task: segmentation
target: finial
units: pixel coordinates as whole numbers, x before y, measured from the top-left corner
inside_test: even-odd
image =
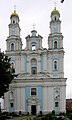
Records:
[[[55,0],[54,5],[54,9],[56,9],[56,6],[57,4]]]
[[[33,24],[33,28],[35,31],[35,26],[36,26],[34,22]]]
[[[16,5],[14,5],[14,11],[16,14]]]

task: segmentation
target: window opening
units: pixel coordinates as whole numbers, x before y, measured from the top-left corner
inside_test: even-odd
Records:
[[[15,23],[15,20],[13,20],[13,23]]]
[[[54,69],[57,70],[57,61],[54,61]]]
[[[37,60],[33,58],[31,61],[31,74],[37,74]]]
[[[55,102],[55,107],[59,107],[59,102]]]
[[[37,71],[36,67],[32,67],[32,74],[36,74],[37,72]]]
[[[55,17],[55,22],[56,20],[56,15]]]
[[[36,88],[31,88],[31,95],[36,95]]]
[[[12,63],[11,66],[11,72],[14,73],[15,73],[14,63]]]
[[[32,45],[32,49],[33,51],[36,50],[36,46],[34,45]]]
[[[11,47],[11,51],[14,51],[14,44],[12,42]]]
[[[54,44],[54,49],[57,49],[57,41],[55,41]]]
[[[13,107],[13,103],[10,103],[10,106]]]

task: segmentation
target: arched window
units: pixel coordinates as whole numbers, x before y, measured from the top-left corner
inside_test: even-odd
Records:
[[[12,73],[15,73],[14,63],[12,61],[11,67]]]
[[[11,46],[11,51],[14,51],[14,43],[12,43]]]
[[[37,95],[37,93],[36,88],[31,88],[31,95]]]
[[[37,74],[37,63],[36,59],[33,58],[31,61],[31,73],[33,74]]]
[[[13,20],[13,25],[15,22],[15,20]]]
[[[34,45],[32,45],[32,50],[36,50],[36,46]]]
[[[55,17],[55,22],[56,20],[56,15]]]
[[[58,70],[56,69],[58,68],[57,61],[54,61],[54,70]]]
[[[54,44],[54,49],[57,49],[57,41],[55,41]]]
[[[33,42],[31,44],[31,50],[34,51],[36,50],[36,44],[37,43]]]

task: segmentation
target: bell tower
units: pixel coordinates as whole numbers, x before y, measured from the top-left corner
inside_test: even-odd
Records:
[[[52,63],[50,63],[52,67],[50,69],[52,70],[50,72],[52,73],[53,77],[63,77],[64,75],[64,66],[63,68],[64,64],[63,59],[64,59],[64,55],[63,42],[63,36],[61,32],[61,27],[60,14],[58,10],[57,11],[56,6],[53,11],[51,13],[50,30],[50,33],[48,39],[49,52],[50,58],[50,62]]]
[[[21,31],[19,24],[19,20],[20,22],[19,17],[19,16],[16,12],[16,10],[13,10],[15,11],[11,14],[10,18],[9,31],[9,35],[6,41],[7,43],[7,51],[20,51],[22,48],[22,42],[20,36],[20,29]]]

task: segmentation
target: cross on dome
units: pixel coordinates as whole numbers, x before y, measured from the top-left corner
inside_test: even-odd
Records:
[[[14,5],[14,12],[16,12],[16,5]]]
[[[56,8],[56,6],[57,4],[55,0],[54,5],[55,10]]]
[[[19,18],[18,14],[16,12],[16,5],[14,5],[14,11],[11,15],[10,18],[14,16],[18,17]]]
[[[36,24],[34,22],[33,27],[34,31],[35,29]]]

